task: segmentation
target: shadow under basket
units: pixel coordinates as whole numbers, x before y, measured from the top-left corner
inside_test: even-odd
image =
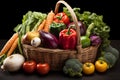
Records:
[[[96,57],[98,46],[92,46],[85,48],[83,48],[80,54],[76,52],[78,51],[74,50],[70,50],[54,49],[42,48],[40,47],[36,48],[32,46],[25,44],[23,44],[23,49],[24,55],[27,60],[35,60],[38,64],[39,62],[42,63],[48,63],[50,66],[52,71],[58,71],[62,70],[62,69],[64,65],[64,63],[67,59],[74,58],[81,60],[79,61],[83,63],[86,62],[94,62],[94,61]]]
[[[35,60],[38,64],[39,62],[42,63],[47,63],[49,64],[52,71],[58,71],[62,70],[63,66],[65,61],[70,58],[74,58],[79,59],[79,61],[83,63],[86,62],[94,62],[96,57],[97,51],[98,51],[99,45],[97,46],[90,46],[86,48],[82,48],[81,46],[82,46],[80,39],[81,35],[80,37],[80,29],[78,25],[78,21],[76,16],[73,10],[65,1],[61,0],[57,2],[56,5],[54,13],[57,14],[58,12],[59,7],[61,3],[65,5],[68,9],[71,15],[72,19],[75,24],[76,28],[77,38],[76,42],[77,40],[76,50],[71,50],[55,49],[50,49],[46,48],[38,47],[37,48],[30,45],[24,44],[22,44],[23,48],[23,52],[26,59],[29,60]]]

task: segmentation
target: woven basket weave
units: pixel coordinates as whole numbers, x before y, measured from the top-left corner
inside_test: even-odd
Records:
[[[38,47],[36,48],[26,44],[22,44],[23,46],[23,50],[25,58],[27,58],[29,60],[34,60],[39,63],[39,62],[44,63],[44,62],[49,63],[50,66],[52,71],[58,71],[62,70],[62,68],[64,64],[65,60],[69,59],[70,58],[76,58],[80,60],[80,62],[84,63],[85,62],[94,62],[95,58],[96,58],[96,54],[98,50],[99,45],[97,46],[91,46],[86,48],[82,48],[81,42],[80,39],[81,35],[80,37],[80,28],[78,26],[77,22],[78,22],[75,14],[72,8],[64,1],[59,1],[56,3],[55,12],[54,10],[55,14],[58,13],[59,7],[61,3],[65,5],[70,12],[73,20],[76,26],[77,38],[77,43],[76,50],[71,50],[55,49],[51,49],[40,47]]]

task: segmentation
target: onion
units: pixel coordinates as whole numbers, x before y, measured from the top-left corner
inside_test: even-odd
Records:
[[[1,67],[3,70],[12,72],[17,71],[20,69],[25,60],[25,58],[20,54],[12,54],[12,55],[4,59],[6,60],[3,61],[3,65]]]
[[[35,47],[38,47],[41,43],[41,39],[38,37],[34,37],[31,41],[31,45]]]
[[[82,21],[78,21],[78,25],[80,28],[80,32],[81,36],[85,35],[86,31],[86,27],[83,23]],[[75,29],[76,29],[75,24],[76,23],[72,22],[68,24],[67,28],[71,27]]]
[[[91,43],[93,46],[99,45],[101,43],[101,39],[100,36],[95,35],[91,35],[90,37]]]

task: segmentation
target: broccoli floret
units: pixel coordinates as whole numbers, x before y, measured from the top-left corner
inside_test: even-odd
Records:
[[[72,77],[76,76],[81,77],[82,75],[81,71],[82,73],[82,63],[77,59],[68,59],[65,63],[65,65],[63,67],[63,72],[68,75]]]

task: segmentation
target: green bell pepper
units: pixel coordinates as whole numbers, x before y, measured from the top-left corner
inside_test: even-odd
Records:
[[[54,35],[58,38],[59,38],[59,35],[60,31],[66,28],[66,25],[63,23],[52,22],[50,26],[50,33],[52,33]]]

